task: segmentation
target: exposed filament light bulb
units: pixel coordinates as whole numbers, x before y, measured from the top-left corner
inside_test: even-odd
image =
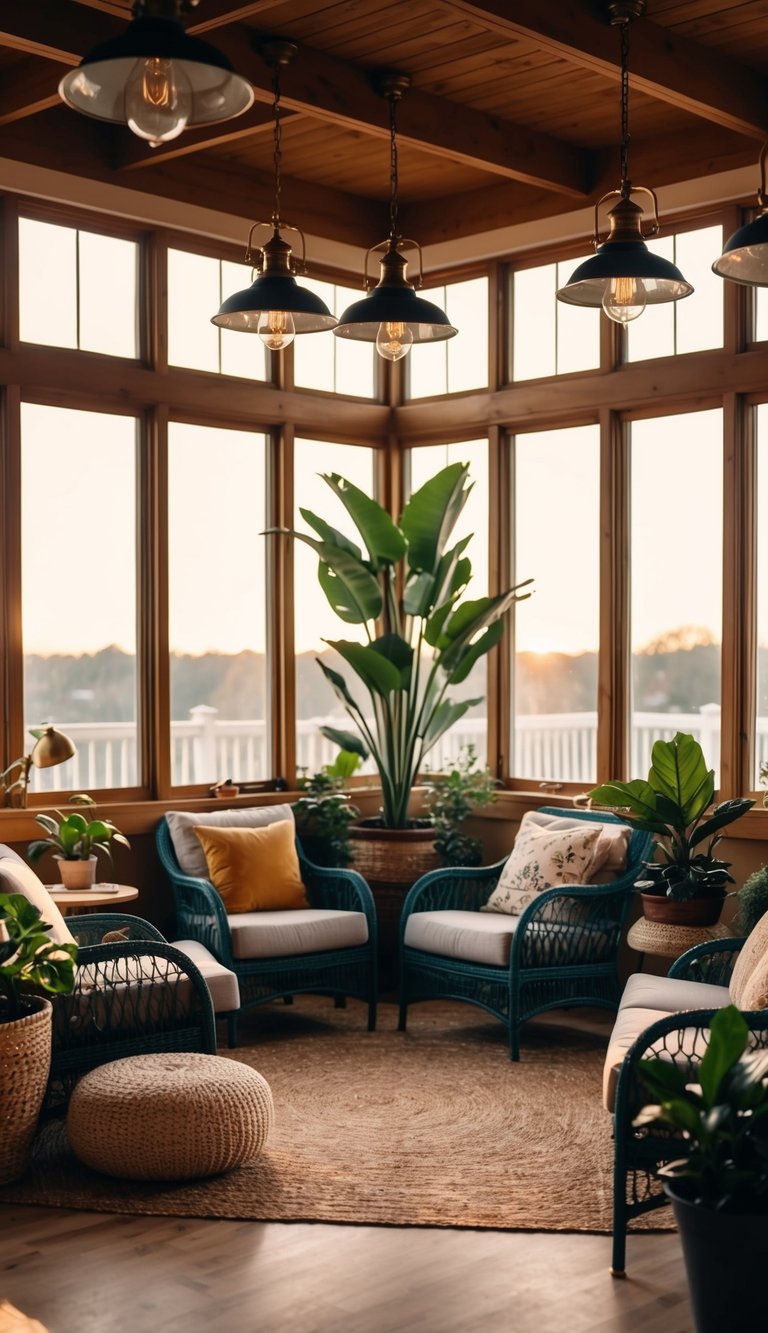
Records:
[[[276,351],[281,350],[293,342],[296,333],[294,320],[290,312],[284,311],[264,311],[259,316],[257,326],[257,332],[263,343],[269,350]]]
[[[125,112],[128,125],[137,136],[148,141],[153,148],[177,138],[186,127],[192,110],[192,92],[189,80],[177,61],[156,57],[150,57],[138,61],[125,87]]]
[[[400,360],[408,354],[413,343],[413,334],[406,324],[400,321],[388,321],[380,323],[376,340],[376,350],[383,359],[393,362]]]
[[[625,325],[640,316],[646,308],[646,288],[642,279],[629,277],[618,277],[611,279],[602,300],[602,306],[606,315],[615,322]]]

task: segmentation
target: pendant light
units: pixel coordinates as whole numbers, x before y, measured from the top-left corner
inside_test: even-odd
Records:
[[[306,248],[304,232],[281,219],[281,145],[280,72],[296,55],[298,47],[291,41],[275,39],[261,43],[260,51],[273,73],[275,204],[270,223],[256,221],[250,229],[245,255],[245,263],[253,263],[258,275],[252,285],[226,299],[211,323],[227,329],[258,334],[268,349],[278,351],[289,345],[297,334],[325,331],[334,327],[337,320],[319,297],[296,282],[294,272],[306,273]],[[291,246],[281,237],[281,229],[298,232],[302,242],[302,259],[294,261]],[[272,228],[272,237],[253,253],[252,242],[254,232],[261,227]]]
[[[405,239],[398,233],[398,170],[396,106],[403,93],[410,85],[409,76],[388,73],[378,76],[377,89],[390,103],[390,227],[388,239],[370,248],[365,256],[364,287],[369,294],[351,305],[344,311],[334,332],[339,337],[376,343],[377,353],[385,360],[396,361],[407,355],[413,344],[448,339],[457,333],[447,316],[438,306],[416,295],[415,286],[421,287],[423,279],[421,249],[417,242]],[[406,277],[407,264],[402,251],[415,248],[419,256],[419,276],[414,286]],[[379,282],[373,289],[368,274],[368,259],[376,251],[382,251]]]
[[[640,316],[646,306],[678,300],[690,294],[693,289],[676,266],[648,249],[644,239],[659,233],[658,206],[655,192],[647,187],[633,186],[628,176],[629,23],[645,11],[645,0],[616,0],[608,6],[611,23],[621,29],[621,186],[604,194],[595,206],[595,255],[578,266],[567,283],[556,292],[557,299],[566,303],[587,307],[602,307],[608,317],[622,325]],[[618,201],[608,213],[610,227],[608,236],[601,242],[598,217],[600,206],[607,200],[617,197]],[[647,230],[643,232],[643,210],[631,197],[639,193],[649,196],[653,205],[653,219]]]
[[[212,45],[186,34],[180,14],[196,6],[199,0],[135,0],[132,10],[133,20],[123,34],[94,48],[83,59],[78,68],[66,74],[59,84],[59,95],[72,109],[99,119],[124,124],[154,148],[177,137],[188,126],[200,126],[228,120],[246,111],[255,100],[251,83],[235,73],[227,58]]]
[[[766,195],[766,156],[768,152],[768,141],[762,147],[759,160],[760,180],[757,196],[760,213],[755,219],[738,229],[726,243],[722,256],[712,264],[713,271],[720,276],[740,284],[754,286],[768,286],[768,199]]]

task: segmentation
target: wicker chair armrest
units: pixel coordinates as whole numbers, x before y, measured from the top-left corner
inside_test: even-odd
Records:
[[[402,924],[412,912],[447,910],[479,910],[486,902],[497,882],[507,858],[490,866],[441,868],[428,872],[419,878],[408,892],[403,905],[401,917]]]
[[[220,962],[231,968],[233,961],[231,935],[226,909],[220,895],[212,883],[208,880],[173,872],[171,876],[175,894],[177,920],[176,927],[179,937],[195,939],[209,949]]]
[[[115,931],[124,933],[126,941],[151,941],[166,943],[165,936],[152,924],[140,917],[121,913],[92,913],[92,914],[67,918],[66,924],[76,939],[80,947],[100,945],[105,934]]]
[[[671,978],[705,982],[717,985],[727,985],[729,981],[737,957],[745,942],[743,937],[729,937],[704,942],[688,950],[673,962],[667,974]]]
[[[521,914],[514,934],[509,964],[512,969],[546,966],[583,966],[610,962],[616,955],[621,931],[629,904],[630,884],[615,881],[605,885],[575,885],[541,891]]]
[[[297,846],[302,878],[312,907],[333,910],[362,911],[367,916],[371,938],[375,938],[377,918],[375,902],[370,887],[362,875],[351,869],[321,867],[310,861]]]

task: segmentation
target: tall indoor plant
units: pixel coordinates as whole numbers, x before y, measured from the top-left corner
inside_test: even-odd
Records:
[[[0,893],[0,1106],[2,1110],[2,1133],[0,1137],[0,1184],[22,1175],[44,1096],[50,1067],[52,1007],[48,995],[68,994],[73,988],[77,946],[72,943],[57,943],[50,940],[39,910],[24,895]]]
[[[707,925],[719,920],[727,884],[735,882],[729,872],[730,863],[712,855],[721,840],[722,829],[739,818],[755,804],[750,798],[737,798],[714,805],[715,772],[707,766],[700,743],[690,734],[678,732],[671,741],[657,740],[652,747],[652,760],[647,780],[636,779],[628,783],[613,781],[591,790],[588,798],[596,805],[610,807],[636,827],[656,834],[655,852],[659,860],[646,863],[642,878],[635,883],[643,896],[644,913],[654,919],[694,925]]]
[[[380,822],[385,829],[405,829],[409,827],[411,790],[425,758],[443,734],[481,698],[458,700],[451,696],[451,687],[463,684],[476,662],[500,642],[505,615],[516,601],[531,594],[523,591],[531,579],[498,594],[469,600],[464,596],[471,577],[471,562],[465,553],[470,537],[451,543],[452,532],[471,490],[468,464],[453,463],[444,468],[411,496],[396,524],[381,505],[336,473],[322,478],[348,511],[360,536],[360,546],[307,509],[300,512],[316,536],[290,530],[290,535],[312,547],[318,558],[318,581],[332,609],[343,623],[364,627],[365,643],[345,639],[329,640],[371,702],[368,711],[353,693],[346,677],[317,659],[325,676],[371,754],[381,782],[382,799]],[[336,737],[346,750],[360,748],[358,735],[342,732]]]

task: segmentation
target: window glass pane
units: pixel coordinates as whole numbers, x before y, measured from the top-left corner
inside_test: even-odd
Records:
[[[408,355],[408,397],[415,398],[458,392],[484,387],[489,383],[488,308],[488,278],[482,277],[421,290],[419,295],[443,308],[458,333],[450,339],[415,346]]]
[[[58,226],[21,217],[19,221],[19,272],[20,338],[24,341],[69,348],[77,348],[77,233],[75,228]]]
[[[693,734],[701,742],[708,765],[718,771],[720,752],[721,645],[722,616],[722,412],[716,410],[634,422],[631,427],[631,599],[632,713],[630,778],[647,776],[653,740],[671,738],[677,730]]]
[[[136,358],[139,353],[137,275],[138,248],[135,242],[80,230],[78,234],[79,247],[80,321],[79,345],[81,349],[109,355]]]
[[[219,372],[219,329],[209,322],[220,306],[220,263],[218,259],[169,248],[168,255],[168,359],[171,364],[211,372]]]
[[[768,291],[764,288],[753,288],[754,309],[755,341],[761,341],[768,340]]]
[[[373,344],[337,338],[331,332],[297,336],[294,341],[294,381],[297,387],[308,388],[360,397],[372,397],[375,392],[375,349]],[[337,318],[352,303],[362,298],[363,293],[359,290],[326,281],[301,277],[301,285],[318,295]]]
[[[318,559],[310,548],[297,541],[294,545],[294,566],[296,681],[296,739],[297,765],[312,774],[334,758],[339,750],[319,734],[319,726],[326,724],[352,729],[351,721],[325,679],[316,658],[340,672],[348,683],[352,694],[362,702],[367,698],[350,669],[324,641],[343,639],[364,641],[363,627],[344,623],[335,615],[318,583]],[[295,524],[298,531],[313,532],[299,513],[301,508],[307,509],[359,544],[359,535],[345,508],[322,479],[322,475],[334,473],[344,477],[369,495],[373,493],[374,451],[367,448],[348,446],[307,439],[296,439],[294,447],[295,499]],[[369,760],[365,771],[373,771]]]
[[[567,282],[574,269],[583,257],[517,271],[511,278],[512,296],[511,378],[516,381],[597,368],[599,364],[599,312],[572,306],[556,300],[556,291]]]
[[[634,361],[723,346],[723,280],[710,271],[712,262],[721,253],[723,244],[722,227],[715,226],[680,233],[646,242],[649,249],[676,264],[695,289],[691,295],[680,300],[647,307],[641,316],[627,325],[627,360]]]
[[[265,476],[266,446],[265,435],[171,422],[168,450],[169,558],[169,618],[172,766],[173,785],[211,784],[229,777],[238,783],[271,777],[266,660],[266,540],[258,536],[266,526]]]
[[[475,485],[451,535],[450,546],[467,535],[472,537],[466,552],[472,564],[472,577],[466,592],[466,599],[471,600],[488,595],[488,522],[489,504],[488,443],[486,438],[447,445],[425,446],[409,451],[411,493],[417,490],[444,467],[457,462],[470,464],[469,478]],[[444,771],[455,763],[460,750],[471,744],[476,748],[478,765],[483,766],[487,761],[487,679],[488,657],[484,656],[475,664],[466,681],[451,688],[450,697],[458,701],[469,698],[482,698],[482,702],[473,706],[464,717],[444,734],[427,756],[427,764],[432,771]]]
[[[768,762],[768,537],[764,517],[768,512],[768,405],[761,405],[757,410],[758,463],[757,468],[757,629],[757,706],[754,779],[756,788],[760,780],[761,765]]]
[[[134,418],[24,404],[21,413],[22,447],[22,563],[25,725],[29,728],[53,723],[76,743],[78,754],[58,767],[33,770],[31,791],[83,790],[137,785],[136,564],[136,506],[135,483],[137,425]],[[104,494],[95,494],[86,479],[109,477]]]
[[[511,772],[520,778],[588,782],[596,778],[597,696],[597,663],[599,644],[599,429],[596,425],[520,435],[514,441],[514,582],[533,577],[535,593],[513,609],[514,640]]]
[[[222,373],[262,381],[269,379],[269,355],[262,341],[257,335],[228,329],[218,329],[211,324],[212,329],[218,332],[220,340],[220,368]],[[217,307],[229,296],[251,286],[254,276],[251,266],[227,261],[220,261],[220,292]],[[211,309],[207,316],[209,322],[216,309]]]

